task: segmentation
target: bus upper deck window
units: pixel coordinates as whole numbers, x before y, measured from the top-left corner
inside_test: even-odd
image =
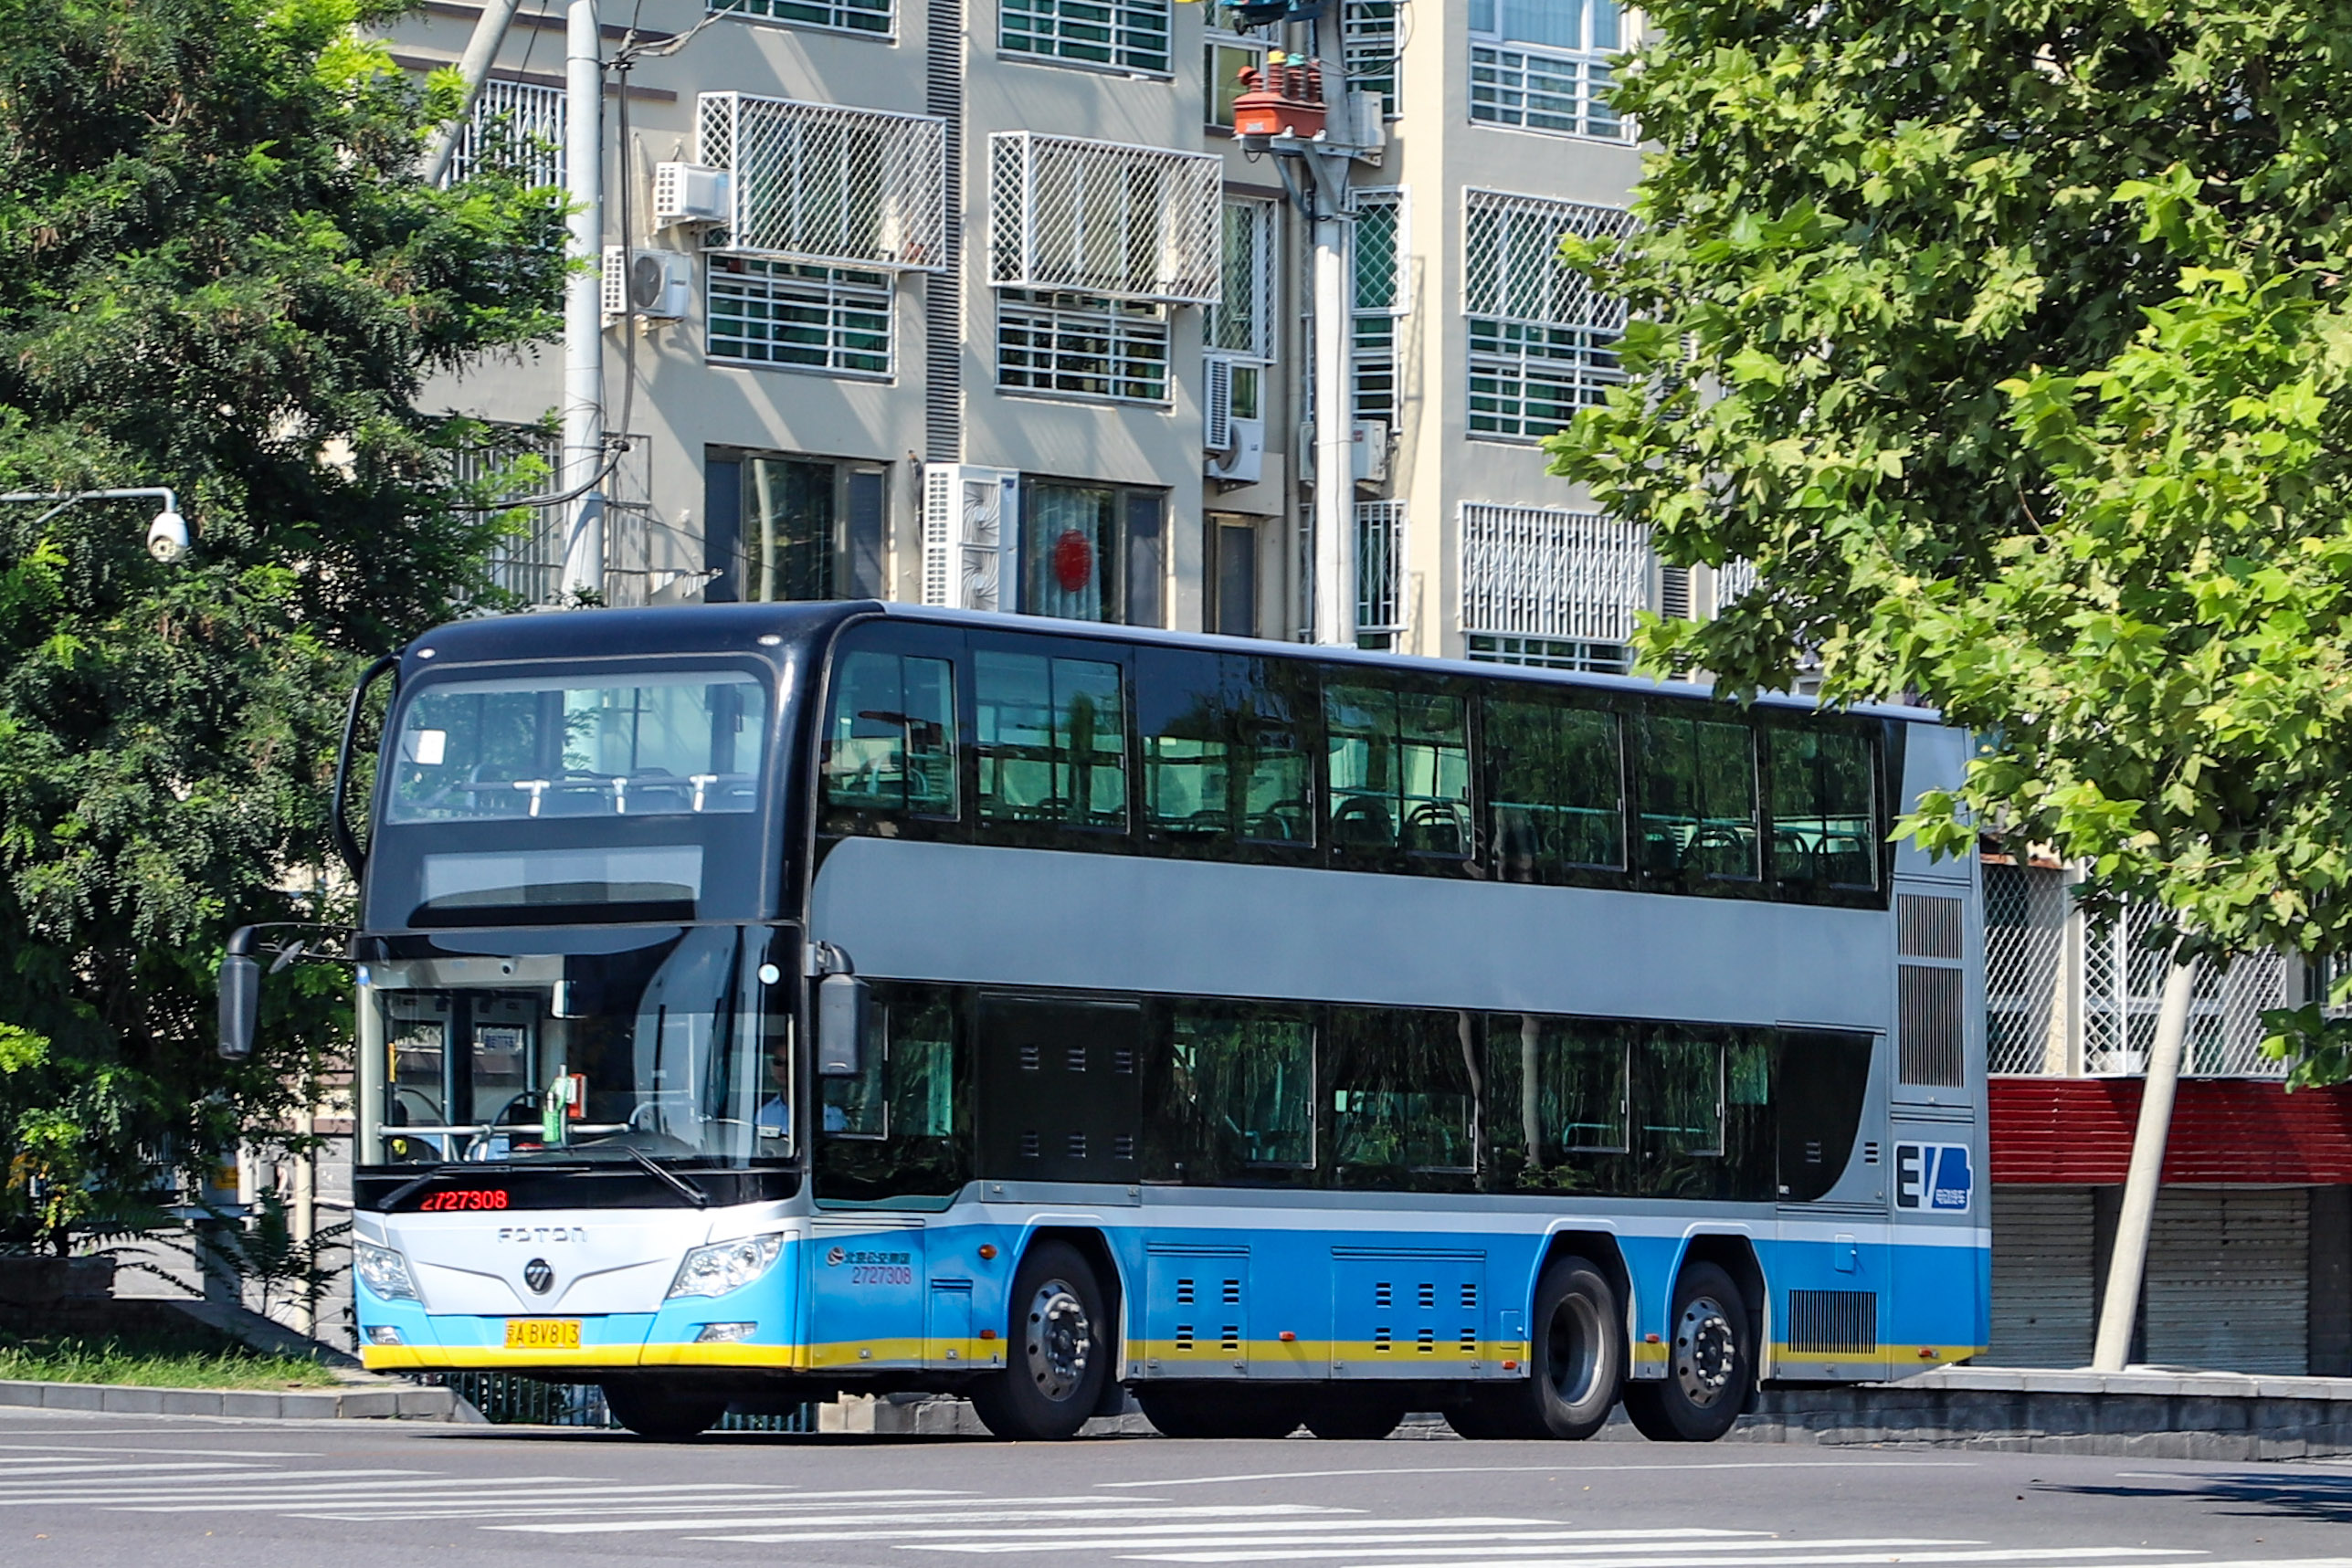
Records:
[[[1775,877],[1783,883],[1871,889],[1877,885],[1878,866],[1873,752],[1868,737],[1843,731],[1788,728],[1769,731],[1772,818],[1771,857]]]
[[[1430,855],[1462,857],[1469,847],[1469,760],[1466,703],[1457,696],[1334,682],[1325,691],[1331,834],[1336,847],[1364,850],[1401,849]]]
[[[1758,877],[1756,772],[1752,732],[1746,723],[1653,711],[1641,721],[1641,854],[1644,872],[1663,879],[1754,879]]]
[[[986,822],[1124,829],[1126,816],[1123,671],[1117,663],[985,650],[976,653],[975,673],[980,773],[979,815]]]
[[[823,767],[827,804],[832,812],[953,819],[959,814],[954,670],[947,659],[863,651],[849,654],[837,675]],[[849,831],[855,817],[828,823],[832,831]]]
[[[1618,714],[1550,701],[1496,698],[1485,703],[1485,743],[1492,774],[1489,832],[1501,876],[1510,880],[1538,880],[1563,868],[1623,868],[1624,863],[1621,743]]]

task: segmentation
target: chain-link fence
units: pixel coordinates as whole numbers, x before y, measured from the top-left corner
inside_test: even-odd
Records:
[[[427,1385],[448,1388],[475,1407],[490,1423],[619,1430],[599,1384],[554,1382],[511,1373],[478,1371],[424,1373],[415,1380]],[[749,1414],[730,1410],[711,1430],[808,1434],[817,1429],[817,1405],[810,1404],[776,1413]]]
[[[1988,864],[1985,869],[1988,1068],[1996,1074],[2135,1074],[2144,1070],[2154,1038],[2167,958],[2164,950],[2145,944],[2160,914],[2151,903],[2129,904],[2118,921],[2095,926],[2073,908],[2068,872],[2053,868]],[[2298,1003],[2302,987],[2299,965],[2277,952],[2241,955],[2224,968],[2200,964],[2193,993],[2182,1070],[2202,1076],[2277,1077],[2285,1068],[2261,1051],[2263,1010]]]
[[[1223,163],[1219,156],[1017,131],[991,135],[990,280],[1005,289],[1084,293],[1127,300],[1211,304],[1219,298]]]

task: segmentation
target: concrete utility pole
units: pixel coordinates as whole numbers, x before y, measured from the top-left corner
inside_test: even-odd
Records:
[[[603,75],[596,0],[572,0],[567,12],[566,175],[571,207],[567,257],[575,265],[565,289],[561,490],[580,492],[568,503],[563,585],[566,595],[603,592],[605,582],[604,497],[598,477],[606,459],[603,397],[602,248],[603,240],[602,122]]]
[[[1314,359],[1314,639],[1322,646],[1355,647],[1356,640],[1358,565],[1353,502],[1354,418],[1350,300],[1353,213],[1347,210],[1347,153],[1308,142],[1305,155],[1315,178],[1313,270]]]
[[[456,116],[438,128],[428,142],[422,165],[423,177],[427,184],[438,184],[446,175],[459,139],[467,128],[474,104],[520,4],[520,0],[485,0],[474,30],[457,67],[463,82],[463,96]]]
[[[2162,991],[2156,1036],[2146,1068],[2143,1097],[2096,1335],[2093,1369],[2103,1372],[2121,1372],[2128,1360],[2180,1069],[2197,965],[2183,960],[2177,947]]]

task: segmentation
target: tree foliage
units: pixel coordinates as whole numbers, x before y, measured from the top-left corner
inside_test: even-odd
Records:
[[[342,977],[329,972],[274,988],[262,1053],[235,1070],[212,1056],[211,971],[228,925],[317,912],[327,779],[343,692],[360,655],[383,651],[486,590],[482,563],[497,523],[459,506],[448,458],[460,429],[417,409],[424,377],[483,352],[547,335],[561,285],[561,197],[491,171],[444,191],[421,185],[412,172],[427,121],[453,107],[448,83],[421,92],[360,30],[400,10],[379,0],[0,0],[0,490],[174,486],[198,537],[186,564],[157,565],[142,544],[152,501],[0,506],[0,1147],[9,1151],[0,1240],[51,1242],[136,1202],[160,1154],[195,1162],[298,1093],[340,1034]]]
[[[2030,0],[1665,0],[1644,9],[1655,37],[1618,96],[1658,145],[1635,198],[1642,231],[1619,252],[1572,247],[1570,261],[1633,303],[1625,385],[1555,441],[1556,466],[1617,513],[1649,524],[1670,562],[1753,562],[1764,584],[1710,625],[1651,624],[1641,636],[1651,660],[1713,670],[1734,690],[1787,687],[1810,657],[1831,700],[1917,691],[1984,738],[1964,790],[1926,799],[1908,827],[1940,853],[1970,853],[1978,823],[2090,861],[2099,899],[2158,898],[2207,948],[2342,952],[2352,936],[2352,5]],[[2312,1036],[2299,1076],[2343,1077],[2342,1049]]]

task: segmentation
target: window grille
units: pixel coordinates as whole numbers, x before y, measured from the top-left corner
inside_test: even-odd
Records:
[[[1461,510],[1462,623],[1465,632],[1575,639],[1621,645],[1630,637],[1636,612],[1647,605],[1651,552],[1645,530],[1596,513],[1466,502]]]
[[[1373,189],[1355,192],[1352,312],[1352,359],[1356,416],[1396,424],[1397,397],[1397,318],[1408,310],[1407,230],[1404,192],[1397,189]]]
[[[560,187],[565,184],[565,94],[564,89],[494,79],[484,81],[467,124],[460,129],[450,156],[446,183],[453,184],[472,176],[489,163],[509,168],[530,185]]]
[[[1229,200],[1222,205],[1220,297],[1208,308],[1203,339],[1210,351],[1262,363],[1273,358],[1272,205],[1260,200]]]
[[[1607,674],[1626,674],[1631,669],[1631,651],[1622,644],[1595,641],[1472,635],[1467,637],[1466,657],[1471,661]]]
[[[1718,613],[1755,590],[1758,582],[1758,574],[1753,563],[1735,558],[1716,568],[1714,574],[1716,608]]]
[[[1399,500],[1356,502],[1355,510],[1358,589],[1356,620],[1359,633],[1400,633],[1407,504]]]
[[[1223,162],[1216,156],[1016,131],[991,136],[991,279],[999,288],[1082,292],[1119,300],[1209,304],[1219,299]]]
[[[1170,329],[1163,314],[1152,307],[1082,295],[1005,289],[997,297],[997,384],[1001,388],[1165,405],[1169,397]]]
[[[712,360],[803,368],[854,375],[887,376],[891,374],[892,287],[888,275],[807,266],[751,257],[713,255],[709,263],[707,353]]]
[[[1982,868],[1987,947],[1988,1070],[1996,1074],[2065,1074],[2068,1070],[2069,1050],[2061,978],[2064,964],[2070,902],[2065,872],[2055,868],[1990,865]]]
[[[1350,90],[1379,94],[1385,117],[1394,118],[1398,114],[1397,81],[1400,44],[1398,23],[1399,0],[1343,0],[1341,17],[1343,64]]]
[[[1164,74],[1171,69],[1172,7],[1169,0],[1000,0],[999,49],[1004,52]]]
[[[532,508],[518,530],[501,538],[490,552],[489,565],[493,585],[530,605],[551,604],[561,599],[565,548],[565,519],[568,509],[562,505]],[[461,447],[453,456],[451,473],[456,484],[477,486],[525,458],[538,458],[538,469],[508,479],[496,494],[482,499],[496,501],[559,491],[561,445],[557,435],[533,426],[492,426],[480,444]]]
[[[707,0],[707,10],[799,26],[886,37],[894,35],[893,0]]]
[[[1614,349],[1627,318],[1623,304],[1600,293],[1560,260],[1557,248],[1563,237],[1620,237],[1631,229],[1631,218],[1623,209],[1475,190],[1466,193],[1465,310],[1470,338],[1470,428],[1472,434],[1530,439],[1560,429],[1577,407],[1600,402],[1607,387],[1623,379]]]
[[[700,95],[697,161],[731,172],[731,222],[710,238],[712,247],[826,266],[936,271],[944,266],[946,122],[942,119],[730,93]]]
[[[1624,142],[1635,139],[1634,127],[1615,113],[1606,100],[1614,78],[1609,61],[1622,44],[1620,8],[1609,0],[1474,0],[1471,7],[1471,112],[1474,121]]]

